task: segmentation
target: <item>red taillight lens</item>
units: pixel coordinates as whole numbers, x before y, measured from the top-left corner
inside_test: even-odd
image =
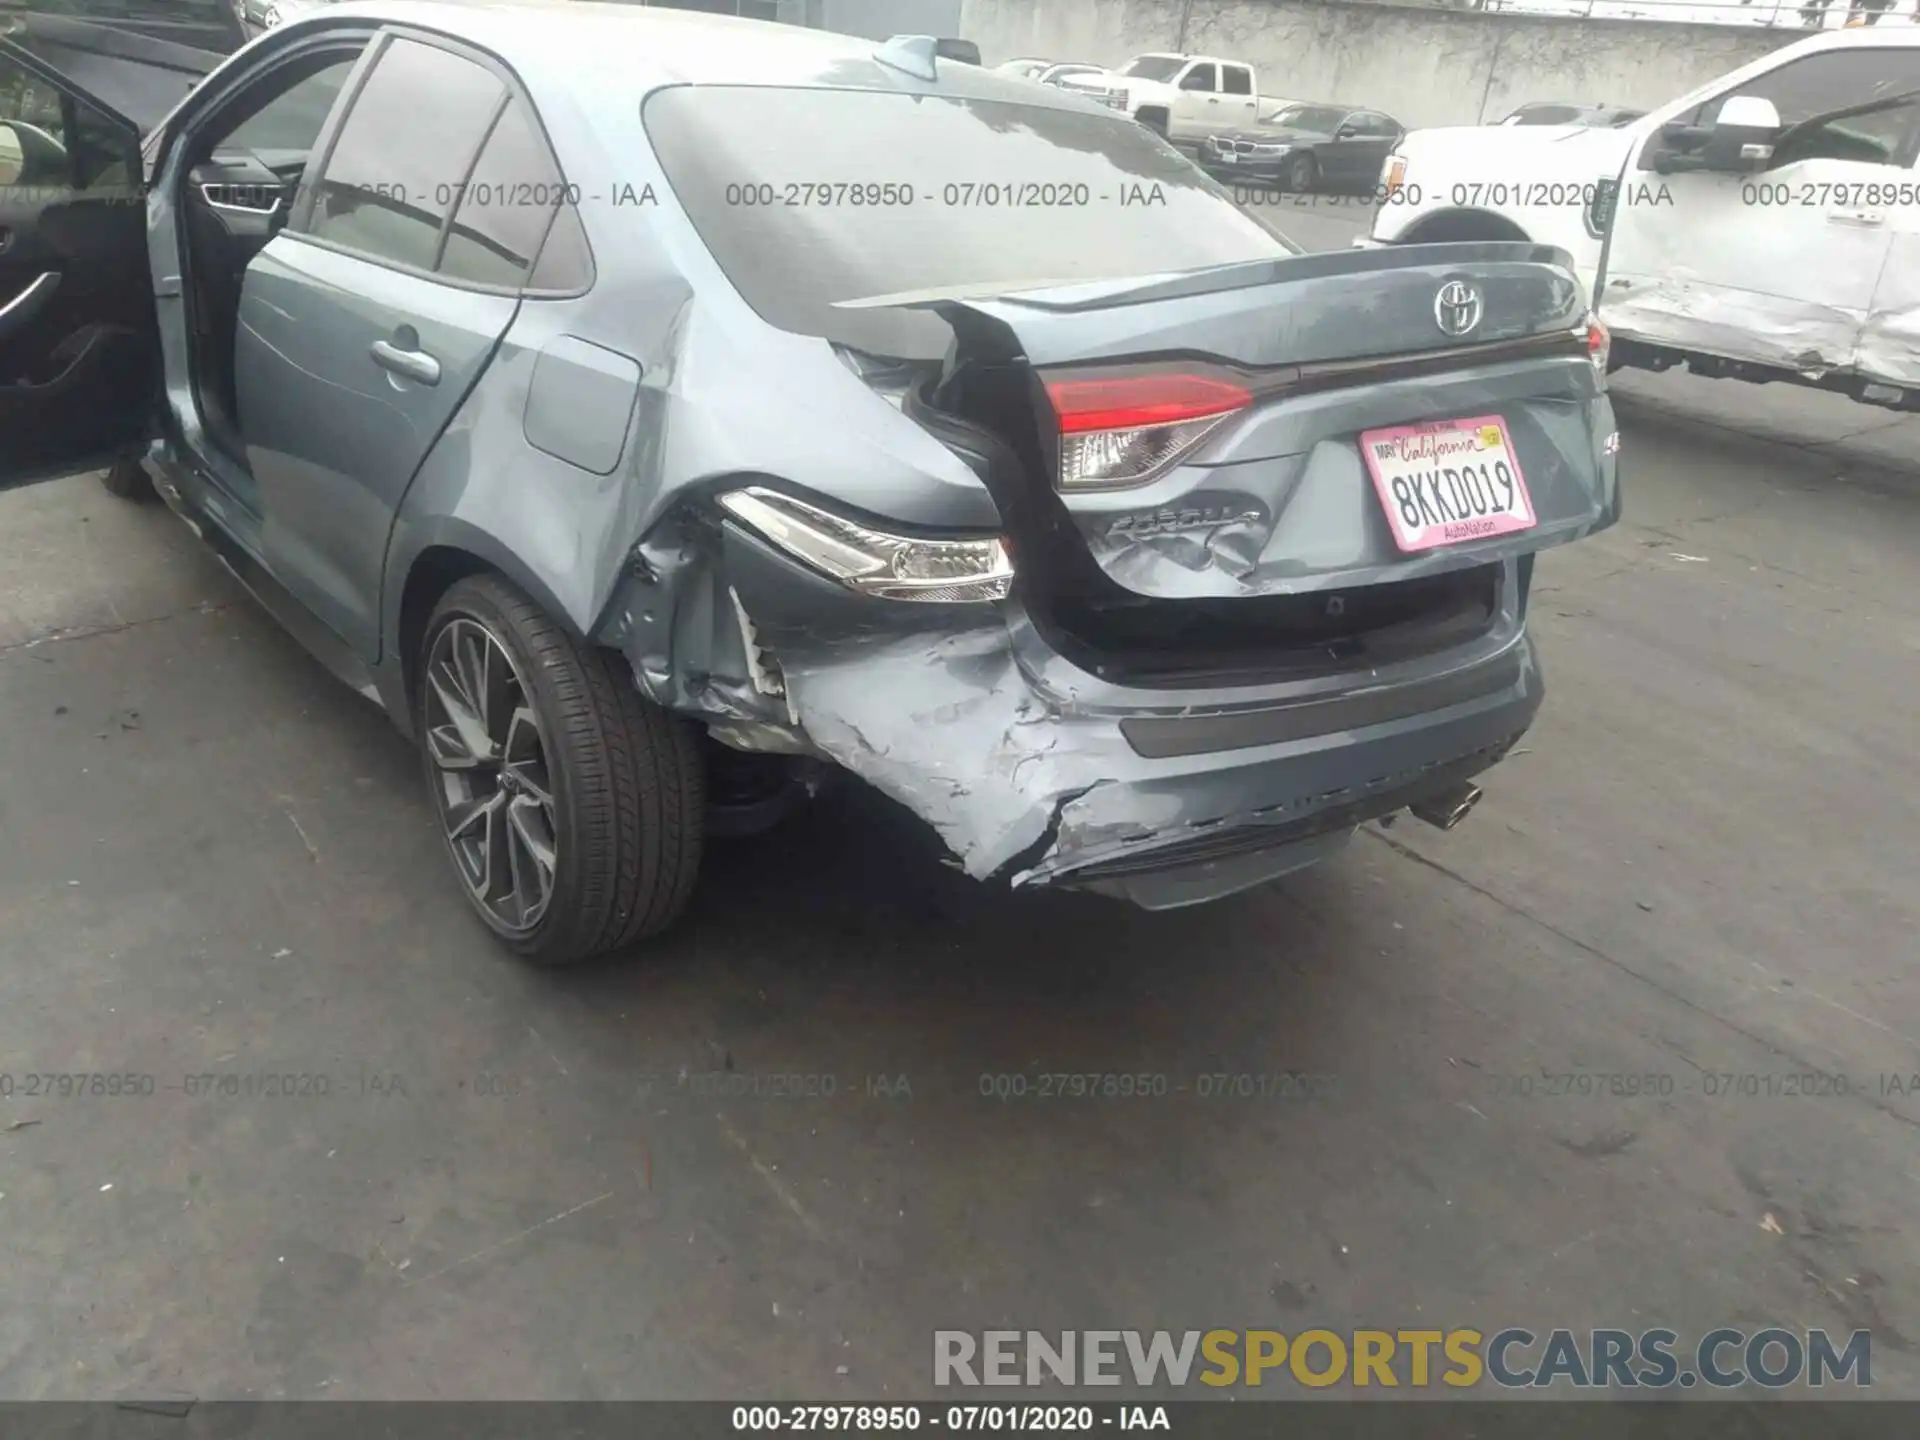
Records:
[[[1164,372],[1049,378],[1044,385],[1057,418],[1060,437],[1060,483],[1063,489],[1139,484],[1160,473],[1228,416],[1253,403],[1249,389],[1223,377],[1184,372]]]
[[[1172,374],[1105,377],[1048,381],[1047,391],[1064,435],[1171,424],[1223,415],[1247,406],[1253,398],[1248,390],[1225,380],[1190,374]]]
[[[1597,371],[1603,376],[1607,373],[1610,355],[1610,333],[1606,327],[1596,319],[1590,317],[1587,323],[1587,347],[1589,356]]]

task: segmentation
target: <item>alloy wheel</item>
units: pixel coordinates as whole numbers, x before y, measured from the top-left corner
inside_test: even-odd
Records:
[[[437,777],[435,795],[447,843],[468,890],[485,915],[506,934],[523,935],[537,926],[552,901],[558,858],[558,826],[547,749],[526,681],[505,645],[480,621],[459,614],[449,619],[434,638],[424,676],[424,743]]]

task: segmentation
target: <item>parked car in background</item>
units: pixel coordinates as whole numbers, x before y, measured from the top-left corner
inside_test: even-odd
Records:
[[[1292,193],[1326,190],[1351,193],[1372,191],[1378,182],[1384,160],[1406,131],[1397,121],[1381,112],[1334,105],[1295,102],[1268,110],[1257,125],[1210,134],[1199,145],[1199,160],[1216,177],[1270,183]]]
[[[1041,73],[1056,63],[1050,60],[1028,57],[1022,57],[1003,62],[993,68],[999,73],[1011,75],[1020,78],[1037,79]]]
[[[976,42],[956,37],[942,37],[935,40],[935,53],[937,58],[980,67],[983,62],[981,53]]]
[[[1194,145],[1207,136],[1255,123],[1261,107],[1254,68],[1244,63],[1198,55],[1151,53],[1134,57],[1117,70],[1065,77],[1060,87],[1083,93],[1123,113],[1178,144]]]
[[[1103,73],[1103,67],[1087,62],[1060,62],[1049,65],[1032,77],[1042,83],[1058,86],[1071,77],[1085,75],[1097,75]]]
[[[1629,124],[1643,116],[1643,110],[1605,105],[1585,105],[1560,102],[1533,102],[1519,107],[1497,123],[1502,126],[1552,126],[1569,125],[1614,128]]]
[[[1034,58],[1022,58],[1004,62],[994,67],[997,72],[1049,84],[1058,84],[1070,75],[1101,75],[1107,73],[1104,67],[1088,62],[1059,61]]]
[[[264,29],[269,29],[335,2],[335,0],[241,0],[244,18],[248,24]]]
[[[1814,34],[1707,83],[1623,127],[1457,127],[1410,132],[1395,149],[1381,175],[1387,195],[1362,246],[1524,239],[1564,250],[1613,335],[1613,364],[1819,386],[1874,405],[1920,409],[1920,191],[1913,177],[1920,136],[1920,30],[1862,28]]]
[[[837,766],[925,819],[975,879],[1089,889],[1158,909],[1215,899],[1326,858],[1368,820],[1405,811],[1451,829],[1538,711],[1543,683],[1525,621],[1534,556],[1618,518],[1614,421],[1577,284],[1552,253],[1509,247],[1304,255],[1142,127],[1048,88],[938,58],[929,37],[888,43],[654,6],[394,3],[334,5],[261,36],[155,124],[103,103],[95,89],[0,37],[0,98],[56,92],[71,163],[62,188],[9,197],[0,290],[0,487],[97,467],[130,498],[146,478],[307,647],[418,742],[426,797],[471,910],[514,952],[555,965],[627,946],[672,924],[693,888],[709,826],[760,827]],[[795,185],[845,187],[871,204],[781,203]]]
[[[1693,373],[1760,382],[1789,381],[1844,393],[1857,400],[1903,410],[1920,410],[1920,189],[1913,178],[1920,149],[1920,31],[1904,27],[1842,29],[1803,41],[1656,111],[1629,132],[1631,147],[1617,173],[1603,184],[1599,207],[1606,223],[1594,298],[1624,335],[1617,362],[1659,370],[1682,364]]]

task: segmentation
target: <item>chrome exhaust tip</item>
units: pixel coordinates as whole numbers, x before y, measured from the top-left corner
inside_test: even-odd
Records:
[[[1482,797],[1482,790],[1474,784],[1463,784],[1425,801],[1409,806],[1410,812],[1420,820],[1443,831],[1449,831],[1458,826],[1474,808]]]

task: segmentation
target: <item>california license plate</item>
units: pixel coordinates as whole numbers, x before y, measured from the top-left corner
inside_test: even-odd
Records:
[[[1219,158],[1222,163],[1232,164],[1237,162],[1237,153],[1230,151],[1224,151],[1219,153]]]
[[[1410,553],[1527,530],[1537,525],[1535,512],[1504,421],[1495,415],[1364,431],[1359,438],[1360,449],[1400,551]]]

